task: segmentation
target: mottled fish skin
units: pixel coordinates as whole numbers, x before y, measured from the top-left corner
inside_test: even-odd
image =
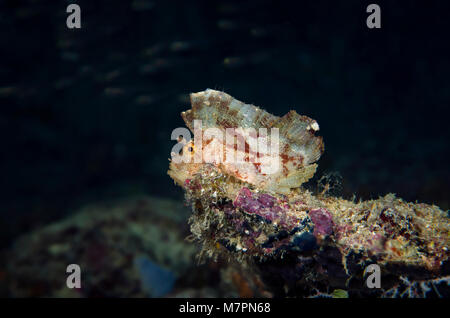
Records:
[[[266,139],[269,146],[271,141],[271,128],[279,128],[279,153],[263,152],[252,153],[251,147],[247,145],[248,136],[245,136],[246,145],[241,154],[244,162],[211,162],[202,164],[213,164],[226,174],[230,175],[241,181],[251,184],[265,190],[280,193],[288,193],[291,188],[297,188],[310,179],[314,174],[317,166],[316,162],[324,151],[323,138],[314,134],[320,129],[316,121],[306,116],[301,116],[294,111],[290,111],[282,117],[275,116],[254,105],[246,104],[221,91],[207,89],[207,90],[190,95],[192,108],[182,113],[181,115],[187,126],[195,135],[202,134],[202,149],[226,149],[226,141],[211,137],[203,137],[206,129],[213,128],[220,129],[225,137],[226,128],[253,128],[258,132],[260,128],[266,128],[268,134]],[[178,184],[183,185],[185,180],[190,178],[199,168],[201,164],[197,163],[171,163],[169,174]],[[278,168],[275,173],[264,173],[261,164],[269,166],[279,164]],[[193,159],[195,152],[195,143],[192,141],[185,145],[183,151],[189,151]],[[201,120],[202,131],[195,131],[194,120]],[[224,160],[228,152],[224,151]],[[259,158],[256,162],[250,158]]]

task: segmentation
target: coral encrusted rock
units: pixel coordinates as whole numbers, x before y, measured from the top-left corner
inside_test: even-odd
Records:
[[[260,278],[269,294],[276,296],[324,297],[331,295],[397,297],[449,296],[449,232],[450,226],[448,213],[433,205],[406,202],[392,194],[370,201],[356,202],[322,194],[314,194],[301,186],[312,177],[316,169],[316,163],[324,149],[322,139],[315,135],[320,128],[315,120],[291,112],[280,118],[252,105],[245,104],[222,92],[207,90],[191,95],[192,108],[181,115],[194,135],[194,140],[183,141],[183,152],[191,159],[208,145],[214,144],[214,152],[225,150],[218,158],[223,160],[188,160],[175,162],[173,153],[169,174],[185,191],[186,200],[192,208],[191,225],[192,238],[201,243],[200,259],[215,259],[224,258],[251,269]],[[256,133],[244,135],[244,142],[252,145],[241,148],[243,161],[230,163],[223,159],[234,149],[219,136],[208,134],[207,128],[215,128],[225,133],[227,129],[255,128]],[[269,141],[266,134],[258,132],[260,128],[279,128],[279,148],[275,155],[266,151],[268,147],[252,147],[262,134],[264,141]],[[380,266],[381,288],[368,288],[366,267],[372,264]],[[258,162],[250,159],[259,159],[266,165],[272,160],[277,161],[279,169],[272,173],[263,173]],[[202,121],[203,129],[194,129],[194,120]]]

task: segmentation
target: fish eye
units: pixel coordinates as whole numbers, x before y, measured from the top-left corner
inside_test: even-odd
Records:
[[[193,150],[194,150],[192,146],[191,145],[188,149],[189,152],[193,152]]]

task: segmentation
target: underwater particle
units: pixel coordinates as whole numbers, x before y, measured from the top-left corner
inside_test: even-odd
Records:
[[[0,97],[6,97],[18,92],[20,90],[16,87],[12,86],[7,86],[3,87],[0,87]]]
[[[149,74],[150,75],[165,71],[166,70],[172,66],[172,64],[168,59],[162,58],[156,58],[150,63],[142,65],[139,69],[140,73],[145,75]]]
[[[106,87],[104,90],[104,94],[109,97],[119,96],[124,94],[125,93],[124,89],[117,87]]]
[[[246,62],[244,58],[240,57],[232,56],[234,57],[226,57],[223,62],[223,64],[225,67],[234,68],[240,67],[246,64]]]
[[[166,295],[172,291],[176,278],[174,274],[170,271],[153,262],[145,256],[140,256],[135,258],[134,263],[140,275],[142,285],[144,290],[148,292],[151,297],[161,297]]]
[[[250,30],[250,34],[254,37],[259,38],[266,36],[268,32],[267,31],[267,30],[261,27],[255,27]]]
[[[170,44],[169,49],[174,52],[178,52],[187,51],[192,48],[192,43],[185,41],[175,41]]]
[[[79,59],[79,54],[74,52],[69,51],[65,51],[61,53],[61,59],[65,61],[74,62],[78,61]]]
[[[233,30],[238,28],[238,26],[236,22],[230,20],[222,19],[217,21],[217,27],[222,30],[228,31]]]
[[[154,7],[155,3],[151,1],[143,0],[134,0],[131,5],[132,9],[132,10],[139,11],[143,11],[150,10]]]
[[[139,105],[149,105],[155,102],[155,98],[153,96],[149,95],[140,95],[135,98],[135,103]]]

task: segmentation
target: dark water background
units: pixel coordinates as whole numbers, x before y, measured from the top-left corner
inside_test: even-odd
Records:
[[[182,192],[166,174],[169,155],[174,142],[170,140],[171,130],[184,126],[179,113],[189,108],[188,93],[211,88],[223,90],[241,101],[255,104],[279,116],[292,109],[318,120],[325,142],[325,153],[319,162],[319,176],[325,172],[339,172],[343,179],[341,196],[371,199],[393,191],[407,200],[434,203],[448,210],[450,184],[448,111],[450,96],[449,6],[446,1],[376,1],[382,9],[382,30],[368,30],[366,23],[368,1],[271,1],[94,1],[8,0],[0,3],[0,110],[1,157],[0,246],[6,246],[18,235],[60,218],[86,203],[141,193],[182,200]],[[66,29],[66,6],[70,3],[80,4],[82,16],[82,29]]]

